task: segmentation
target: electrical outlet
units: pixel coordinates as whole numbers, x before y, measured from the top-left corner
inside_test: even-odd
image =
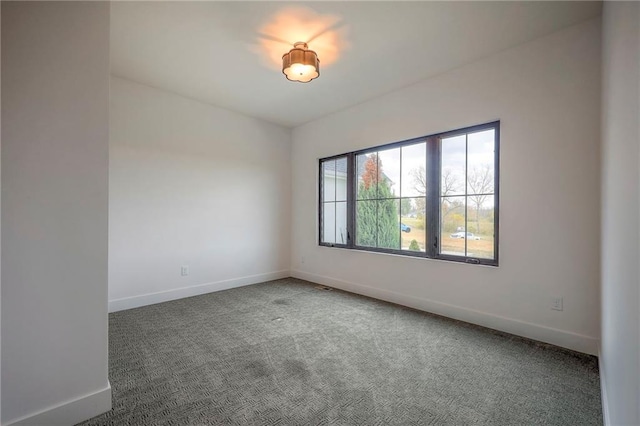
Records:
[[[553,298],[551,302],[551,308],[552,310],[563,311],[563,298],[561,297],[555,297],[557,298]]]
[[[184,265],[182,266],[181,267],[181,276],[188,276],[189,274],[189,267],[188,265]]]

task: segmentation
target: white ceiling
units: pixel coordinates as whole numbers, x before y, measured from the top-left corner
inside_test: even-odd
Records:
[[[181,2],[113,2],[111,20],[111,60],[112,74],[286,126],[292,127],[362,102],[504,49],[536,38],[599,15],[601,11],[601,2],[316,2],[295,3],[273,2]],[[280,59],[296,41],[310,40],[309,48],[317,51],[320,59],[320,78],[306,84],[287,81],[281,72]]]

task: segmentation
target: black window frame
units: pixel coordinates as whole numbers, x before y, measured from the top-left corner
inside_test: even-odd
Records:
[[[344,154],[319,159],[319,204],[318,209],[319,215],[318,240],[321,245],[331,247],[350,248],[351,235],[354,233],[350,234],[351,226],[350,217],[350,201],[353,195],[352,188],[352,175],[353,169],[351,168],[349,156]],[[323,199],[324,189],[323,162],[336,161],[342,158],[347,158],[347,190],[345,203],[347,207],[347,244],[333,243],[323,243],[323,226],[324,220],[323,216],[325,203],[332,203],[336,204],[343,201],[334,200],[325,202]]]
[[[334,247],[364,251],[393,254],[404,256],[425,258],[492,266],[499,266],[499,207],[500,165],[499,161],[500,145],[500,119],[486,123],[438,133],[363,149],[323,158],[318,160],[319,179],[318,210],[318,245],[326,247]],[[426,196],[426,229],[425,252],[362,246],[356,245],[356,201],[355,197],[357,184],[356,169],[356,160],[358,155],[411,145],[422,142],[426,142],[426,161],[425,168],[428,185]],[[493,190],[494,204],[494,259],[478,258],[464,255],[440,254],[441,198],[441,139],[465,134],[474,133],[493,128],[495,132],[494,163],[494,186]],[[342,158],[347,158],[347,244],[323,243],[323,214],[324,210],[323,189],[323,162],[336,160]],[[465,181],[468,177],[468,170],[465,170]],[[469,196],[465,189],[465,199]],[[465,237],[465,248],[468,241]],[[467,214],[465,206],[465,218]],[[465,223],[465,233],[467,228]]]

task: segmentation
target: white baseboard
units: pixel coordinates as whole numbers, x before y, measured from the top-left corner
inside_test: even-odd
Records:
[[[73,425],[96,416],[108,411],[112,409],[111,390],[111,386],[108,381],[106,388],[91,393],[40,411],[5,423],[4,426],[68,426]]]
[[[118,299],[110,300],[108,304],[108,312],[115,312],[145,306],[213,292],[244,286],[277,279],[286,278],[290,276],[290,270],[284,270],[242,277],[232,279],[169,290],[160,292],[141,295]]]
[[[381,289],[297,270],[291,270],[291,276],[313,282],[378,299],[482,326],[520,336],[593,355],[597,355],[599,339],[567,331],[552,328],[462,307]]]
[[[612,425],[610,418],[608,399],[607,395],[606,376],[604,365],[602,358],[602,352],[600,344],[598,350],[598,359],[599,371],[601,394],[601,399],[603,415],[603,422],[604,426]]]

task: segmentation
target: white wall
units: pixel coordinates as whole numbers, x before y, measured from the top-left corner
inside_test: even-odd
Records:
[[[640,123],[640,4],[636,2],[613,2],[605,1],[603,15],[603,84],[602,139],[603,143],[602,160],[602,321],[601,376],[606,417],[611,425],[640,425],[640,290],[639,260],[640,256],[640,211],[639,207],[640,179]]]
[[[293,131],[293,203],[292,275],[507,331],[585,352],[596,353],[599,334],[599,247],[600,19],[595,19],[506,51],[299,127]],[[501,119],[500,267],[489,267],[322,247],[317,246],[317,158],[486,122]],[[564,296],[564,312],[550,310],[550,304],[553,296]]]
[[[109,298],[112,311],[288,276],[290,256],[290,165],[291,135],[288,129],[116,77],[111,79],[111,108],[109,238]],[[189,276],[181,276],[181,265],[189,265]]]
[[[109,6],[106,2],[2,2],[2,325],[2,423],[6,425],[21,420],[26,424],[72,424],[111,408],[108,378],[107,291]]]
[[[2,135],[1,126],[1,113],[0,116],[0,189],[1,187],[1,147],[2,145],[1,140],[2,140],[1,133]],[[0,331],[1,329],[1,319],[2,315],[1,304],[2,306],[1,299],[2,292],[1,287],[1,261],[0,264]],[[2,406],[1,402],[2,400],[2,391],[1,393],[2,385],[0,379],[0,423],[2,418]],[[1,6],[0,9],[0,47],[1,45],[1,20]],[[0,48],[0,82],[1,80],[1,46]],[[1,336],[0,338],[0,367],[1,365]],[[0,197],[0,218],[1,216],[1,195]],[[0,221],[0,242],[1,240],[1,219]],[[1,83],[0,86],[0,100],[2,99],[1,94]],[[1,243],[0,245],[0,260],[1,258]]]

